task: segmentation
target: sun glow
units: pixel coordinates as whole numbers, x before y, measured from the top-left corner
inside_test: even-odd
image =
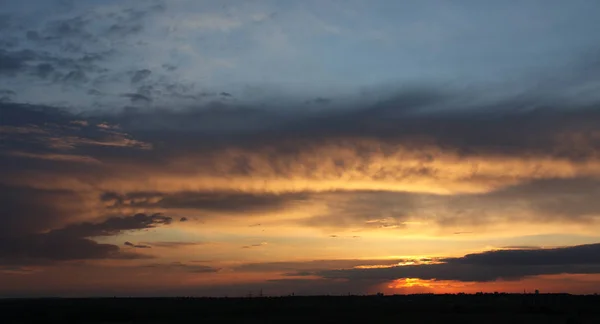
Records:
[[[401,290],[405,292],[412,293],[455,293],[462,292],[474,283],[465,283],[454,281],[430,279],[408,278],[401,278],[388,283],[387,288],[395,290]]]

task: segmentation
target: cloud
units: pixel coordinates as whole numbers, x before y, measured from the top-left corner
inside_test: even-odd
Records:
[[[71,225],[57,230],[53,230],[53,232],[71,236],[82,237],[87,237],[110,236],[118,234],[124,231],[145,229],[152,228],[163,225],[168,225],[172,223],[172,218],[158,213],[150,215],[139,213],[131,216],[121,217],[112,217],[100,223],[93,223],[87,222]]]
[[[16,94],[14,91],[7,89],[1,89],[0,91],[0,95],[13,96]]]
[[[254,244],[242,246],[243,249],[249,249],[261,247],[268,245],[268,243],[266,242],[262,242],[260,243]]]
[[[128,35],[136,34],[143,30],[143,26],[140,24],[133,24],[129,23],[129,24],[116,23],[111,26],[110,27],[107,34],[112,36],[113,35],[117,35],[123,37],[130,36]]]
[[[37,273],[38,269],[30,267],[16,266],[0,266],[0,273],[7,274],[27,275]]]
[[[31,49],[14,49],[8,50],[0,48],[0,76],[17,80],[14,84],[18,86],[25,80],[30,80],[32,76],[45,81],[50,81],[55,84],[80,87],[94,79],[95,76],[105,70],[97,64],[111,53],[104,51],[96,53],[88,53],[76,56],[63,56],[46,51],[39,48]],[[68,49],[63,46],[62,51],[80,51],[73,42]]]
[[[150,70],[146,69],[141,69],[143,70],[138,70],[134,72],[131,78],[131,82],[132,84],[136,84],[144,80],[150,76],[152,72]]]
[[[128,94],[123,94],[123,97],[126,97],[130,99],[131,103],[148,103],[152,102],[152,98],[149,97],[141,94],[135,93],[126,93]]]
[[[471,254],[456,258],[445,258],[439,259],[439,263],[378,268],[322,270],[310,273],[327,279],[372,280],[389,281],[404,278],[416,278],[430,280],[453,280],[469,282],[482,282],[500,280],[516,280],[531,276],[570,273],[568,274],[595,274],[600,273],[600,261],[598,257],[600,250],[600,244],[592,244],[549,249],[518,249],[491,251]]]
[[[14,151],[12,152],[6,152],[5,154],[16,157],[21,157],[26,158],[47,160],[56,161],[68,162],[85,163],[95,163],[97,164],[102,162],[94,158],[88,156],[65,154],[58,154],[54,153],[46,154],[41,154],[22,152]]]
[[[307,196],[301,193],[280,195],[272,194],[254,194],[241,192],[211,191],[187,191],[183,192],[168,193],[154,192],[133,192],[122,194],[111,192],[107,192],[102,195],[101,199],[114,207],[162,208],[187,209],[192,209],[216,212],[241,212],[264,211],[282,209],[291,202],[300,201]],[[185,217],[180,221],[188,221]]]
[[[8,102],[12,101],[12,99],[16,94],[16,92],[8,89],[0,89],[0,103],[4,102]]]
[[[151,248],[151,246],[142,244],[134,244],[130,242],[126,241],[124,244],[124,245],[135,248]]]
[[[145,265],[144,267],[157,269],[164,270],[176,270],[194,273],[215,273],[220,271],[222,269],[208,266],[188,264],[180,262],[174,262],[170,263],[158,263]]]
[[[40,78],[45,79],[49,77],[51,73],[52,73],[56,70],[55,69],[52,64],[46,63],[41,63],[36,66],[36,73]]]
[[[65,190],[45,190],[19,186],[13,186],[0,184],[0,237],[11,235],[19,235],[35,233],[50,229],[61,224],[65,219],[76,218],[75,214],[84,213],[84,206],[73,204],[70,202],[83,200],[85,198],[75,191]]]
[[[28,62],[32,61],[36,58],[36,54],[32,51],[22,50],[24,51],[7,51],[3,49],[0,49],[0,74],[14,75],[27,69],[28,65]]]
[[[148,70],[131,60],[130,53],[137,47],[143,50],[143,44],[148,38],[147,34],[142,35],[149,20],[154,14],[165,11],[163,5],[134,5],[131,9],[125,4],[114,5],[110,4],[93,5],[87,2],[63,8],[61,14],[56,13],[57,7],[48,8],[43,17],[35,17],[35,13],[21,13],[8,11],[7,17],[14,21],[5,30],[6,36],[1,37],[0,42],[0,82],[9,82],[15,85],[17,91],[31,98],[28,102],[45,104],[54,100],[66,102],[70,105],[94,109],[109,102],[113,105],[116,95],[114,86],[125,88],[124,92],[131,92],[129,79],[138,80],[145,79],[143,73],[137,76],[130,76],[118,66],[134,66],[138,72]],[[84,94],[91,90],[97,90],[96,95],[92,98]],[[44,99],[40,100],[39,95],[40,91],[45,92]],[[154,28],[149,28],[150,36],[155,32]],[[157,26],[161,22],[156,20],[152,22]]]
[[[400,259],[394,260],[372,259],[334,259],[330,260],[291,261],[251,263],[248,263],[237,266],[233,268],[234,271],[243,272],[279,272],[288,273],[292,275],[296,272],[303,271],[308,273],[314,271],[328,269],[342,269],[359,267],[378,266],[384,265],[387,266],[393,266],[405,261]]]
[[[3,136],[5,147],[12,148],[18,150],[27,148],[30,152],[24,153],[50,155],[58,151],[79,149],[83,151],[91,147],[117,148],[122,147],[137,147],[143,149],[150,149],[150,145],[133,139],[127,134],[121,131],[114,125],[105,125],[110,127],[94,127],[86,120],[82,120],[57,108],[42,106],[33,106],[6,103],[0,105],[0,113],[3,117],[3,122],[0,126],[0,132]],[[89,156],[89,160],[94,158]]]
[[[407,94],[405,98],[355,111],[292,118],[287,121],[281,116],[270,117],[270,112],[239,109],[211,110],[178,113],[156,112],[155,116],[142,112],[133,112],[122,122],[125,128],[145,127],[139,131],[158,140],[168,140],[170,158],[191,173],[204,172],[220,177],[225,175],[244,177],[259,174],[266,179],[298,179],[306,183],[317,182],[332,189],[343,189],[335,180],[346,179],[344,189],[358,189],[407,191],[418,190],[436,193],[483,192],[525,181],[547,178],[567,178],[581,176],[598,176],[600,169],[597,155],[596,126],[589,121],[599,119],[594,109],[565,111],[556,109],[533,110],[495,109],[496,113],[488,113],[492,107],[468,111],[415,112],[413,106],[420,101]],[[211,145],[201,142],[202,133],[221,139]],[[402,99],[410,109],[402,110]],[[188,138],[190,133],[196,134],[195,141]],[[179,130],[172,129],[169,125],[178,125]]]
[[[509,123],[529,125],[518,144],[496,146],[491,140],[489,145],[473,146],[468,142],[484,137],[475,126],[462,145],[449,143],[448,136],[435,135],[443,124],[454,137],[465,131],[451,126],[464,118],[476,123],[478,112],[432,112],[402,115],[417,126],[407,124],[397,135],[382,133],[375,137],[366,137],[357,131],[354,135],[326,134],[325,128],[332,130],[345,124],[331,121],[319,126],[319,121],[334,118],[324,115],[310,126],[303,118],[315,118],[319,115],[287,117],[272,117],[283,123],[284,127],[238,131],[234,128],[215,134],[202,129],[202,123],[213,123],[219,114],[225,123],[245,120],[251,125],[253,116],[270,116],[263,110],[247,110],[225,106],[225,110],[201,111],[196,115],[188,111],[162,113],[154,110],[133,110],[113,115],[77,115],[52,107],[3,103],[0,130],[4,146],[0,149],[4,167],[0,172],[5,183],[34,187],[91,190],[87,183],[94,183],[94,191],[104,193],[104,201],[110,208],[188,209],[206,212],[202,217],[212,214],[244,215],[289,210],[305,210],[305,217],[294,219],[295,224],[333,229],[372,229],[406,230],[415,222],[446,228],[452,232],[467,232],[476,227],[491,229],[503,220],[520,223],[549,222],[580,224],[594,224],[600,215],[600,207],[596,200],[600,170],[600,157],[595,156],[595,109],[554,112],[524,112],[524,119],[517,118],[522,112],[499,110],[497,114],[479,118],[491,124],[480,129],[484,132],[498,122],[498,136],[503,137]],[[554,134],[564,134],[556,137],[558,142],[543,153],[537,148],[529,149],[526,138],[549,139]],[[185,125],[175,130],[176,120],[201,122],[196,130]],[[411,127],[431,137],[428,141],[407,135]],[[148,121],[161,119],[167,124],[150,126]],[[553,153],[552,147],[569,153]],[[439,119],[437,129],[430,121]]]
[[[459,258],[451,258],[441,259],[442,262],[457,264],[483,265],[490,266],[529,266],[552,265],[577,265],[600,264],[600,244],[590,244],[577,246],[543,249],[531,249],[533,248],[521,249],[497,250],[479,253],[469,254]]]
[[[168,209],[191,209],[213,214],[244,215],[288,210],[303,211],[304,215],[293,220],[296,224],[337,229],[361,228],[406,230],[413,221],[457,232],[500,225],[502,220],[520,223],[551,222],[594,225],[600,214],[595,198],[600,174],[600,158],[597,154],[600,115],[595,107],[576,106],[571,110],[562,109],[558,100],[553,108],[535,109],[518,102],[530,102],[522,99],[470,107],[460,110],[432,109],[437,105],[464,101],[451,94],[427,88],[405,90],[388,100],[324,112],[277,112],[268,107],[261,108],[239,104],[201,105],[193,109],[128,109],[110,114],[103,112],[76,114],[52,107],[7,103],[1,105],[3,146],[1,158],[6,168],[0,171],[4,183],[31,187],[88,190],[106,194],[105,203],[113,208]]]
[[[516,249],[520,250],[533,249],[539,249],[542,247],[536,246],[526,246],[518,245],[516,246],[505,246],[501,248],[504,249]]]
[[[0,238],[0,262],[12,264],[26,262],[52,260],[60,261],[73,260],[97,259],[114,258],[136,258],[136,255],[126,254],[119,253],[119,249],[116,245],[98,243],[90,239],[48,234],[50,235],[38,234],[26,237],[12,238]]]
[[[592,178],[573,178],[569,179],[543,179],[526,182],[485,193],[471,193],[448,195],[440,195],[423,193],[376,191],[364,191],[328,192],[311,196],[307,201],[312,204],[319,200],[326,208],[299,222],[308,226],[329,228],[396,229],[406,231],[409,226],[427,225],[430,229],[433,224],[443,228],[447,228],[455,234],[475,234],[484,229],[508,223],[514,224],[533,223],[541,224],[554,223],[573,224],[596,224],[600,218],[600,206],[595,198],[600,192],[600,181]],[[467,229],[478,229],[471,232]]]
[[[86,38],[91,36],[87,30],[87,25],[91,22],[83,16],[78,16],[72,18],[62,19],[51,21],[47,26],[46,31],[54,35],[49,37],[77,38]]]
[[[117,217],[111,217],[100,223],[85,222],[73,224],[46,232],[18,235],[8,233],[0,236],[0,263],[20,264],[24,262],[57,261],[95,259],[128,259],[146,258],[150,256],[120,251],[118,246],[111,244],[103,244],[95,242],[91,238],[103,236],[112,236],[127,231],[140,230],[170,224],[172,218],[158,214],[148,215],[139,213],[131,216]],[[137,245],[133,247],[142,247]]]
[[[145,245],[158,247],[163,248],[177,248],[191,246],[195,246],[204,244],[206,243],[200,242],[176,241],[161,241],[159,242],[144,242],[143,244]]]
[[[86,83],[90,80],[89,79],[85,72],[81,70],[72,70],[74,71],[69,71],[62,79],[63,82],[73,84],[79,84]]]

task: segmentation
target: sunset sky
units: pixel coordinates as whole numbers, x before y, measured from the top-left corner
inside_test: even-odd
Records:
[[[0,297],[65,296],[222,296],[328,294],[502,292],[539,291],[543,292],[600,293],[600,21],[600,0],[469,1],[313,0],[302,1],[86,0],[4,0],[0,6]]]

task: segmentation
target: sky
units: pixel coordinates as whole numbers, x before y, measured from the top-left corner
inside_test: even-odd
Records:
[[[313,1],[229,1],[3,0],[0,11],[0,297],[82,296],[210,296],[358,294],[513,292],[532,291],[588,294],[600,292],[600,41],[599,1],[440,1],[327,0]]]

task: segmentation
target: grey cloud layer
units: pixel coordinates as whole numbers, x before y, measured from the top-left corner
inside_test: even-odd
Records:
[[[313,197],[327,202],[329,213],[316,215],[303,221],[308,226],[346,227],[384,227],[403,228],[405,222],[415,221],[435,223],[442,226],[463,226],[470,228],[479,226],[492,225],[496,222],[509,222],[516,224],[523,222],[558,222],[590,224],[592,226],[600,218],[600,205],[597,198],[600,194],[600,181],[593,179],[572,178],[574,179],[545,179],[532,181],[481,194],[434,195],[428,194],[389,192],[343,192],[322,194],[322,197]]]
[[[106,193],[100,198],[112,208],[144,208],[150,210],[159,208],[170,209],[188,209],[206,212],[205,218],[221,213],[244,215],[253,212],[274,212],[283,211],[287,208],[301,208],[315,205],[326,206],[326,210],[304,219],[295,221],[301,225],[339,229],[350,228],[385,228],[402,230],[407,222],[418,222],[434,224],[441,226],[473,228],[489,226],[499,221],[517,224],[524,222],[552,222],[589,224],[593,226],[600,216],[600,206],[597,201],[600,190],[600,181],[591,179],[550,179],[533,181],[482,194],[439,195],[395,192],[369,191],[339,191],[319,193],[306,192],[275,194],[255,194],[228,192],[198,192],[192,191],[173,193],[147,192],[136,192],[123,194]]]
[[[391,266],[395,265],[405,260],[361,260],[355,259],[353,260],[343,259],[337,260],[324,260],[298,261],[257,263],[251,263],[243,264],[234,268],[235,271],[244,272],[285,272],[293,275],[297,272],[301,272],[304,274],[308,274],[325,269],[339,269],[352,268],[360,266],[369,266],[382,265]]]
[[[109,204],[114,208],[125,207],[150,208],[183,209],[191,209],[215,212],[233,212],[240,213],[254,211],[265,211],[281,209],[285,208],[288,203],[295,201],[301,201],[307,198],[307,194],[297,193],[279,195],[271,194],[254,194],[239,192],[197,192],[189,191],[187,192],[170,193],[152,192],[134,192],[125,194],[111,193],[106,193],[102,195],[101,200]]]
[[[471,282],[475,281],[479,282],[492,281],[500,279],[515,280],[530,276],[568,273],[573,274],[589,274],[600,273],[600,244],[591,244],[571,247],[550,249],[502,250],[471,254],[457,258],[440,259],[442,263],[401,266],[385,268],[323,270],[310,273],[312,275],[316,275],[331,279],[370,280],[388,281],[403,278],[412,278],[444,280],[454,280]]]
[[[288,162],[305,163],[301,156],[321,145],[333,143],[333,148],[352,150],[360,163],[368,164],[373,154],[392,154],[399,144],[419,152],[424,142],[458,154],[466,159],[483,155],[521,159],[549,156],[575,162],[598,161],[600,111],[591,106],[528,109],[502,102],[496,106],[484,105],[481,110],[447,111],[431,111],[416,108],[443,101],[448,97],[422,90],[401,94],[383,103],[368,105],[360,109],[304,115],[276,114],[267,109],[232,105],[199,107],[195,110],[165,111],[131,109],[118,114],[101,113],[78,115],[53,107],[6,103],[0,105],[2,181],[19,182],[18,174],[34,171],[63,175],[90,183],[103,179],[122,176],[121,169],[126,167],[139,172],[174,174],[202,173],[226,177],[236,175],[251,176],[266,170],[255,170],[249,162],[250,157],[239,156],[223,171],[222,161],[208,159],[213,153],[232,148],[261,154],[271,173],[281,178],[290,177]],[[106,192],[103,199],[113,207],[198,209],[210,212],[242,213],[246,211],[270,211],[281,210],[292,204],[325,203],[329,211],[302,221],[304,225],[339,227],[402,227],[404,222],[417,218],[443,225],[471,225],[484,224],[501,219],[519,221],[528,213],[528,221],[593,222],[600,213],[597,201],[599,182],[594,177],[553,179],[543,177],[487,193],[446,196],[395,192],[332,192],[319,195],[308,192],[289,194],[255,194],[230,191],[132,192]],[[20,213],[27,216],[12,216],[20,210],[27,211],[47,203],[46,195],[58,196],[75,193],[38,192],[34,189],[15,187],[1,208],[13,211],[3,218],[7,231],[16,231],[30,220],[36,220],[38,212]],[[80,207],[67,204],[55,205],[61,198],[54,198],[47,216],[36,221],[47,229],[58,223],[51,221]],[[405,176],[436,176],[444,170],[429,169],[426,164],[436,159],[424,150],[420,158],[424,163],[422,167],[407,169]],[[220,122],[232,126],[216,133],[202,127]],[[334,164],[341,169],[358,162],[332,157]],[[172,160],[190,157],[194,163],[172,167]],[[437,208],[435,216],[414,213],[428,208]],[[359,143],[363,138],[376,139],[375,146]],[[306,163],[303,170],[310,174],[316,166]],[[248,125],[240,130],[235,126],[243,121]],[[36,195],[29,201],[27,195]]]
[[[169,110],[131,108],[111,113],[100,111],[78,114],[54,107],[0,102],[0,128],[2,139],[0,180],[6,193],[1,200],[0,234],[21,233],[19,246],[51,237],[56,246],[62,246],[69,228],[64,226],[86,207],[77,200],[79,193],[36,189],[20,183],[23,175],[36,172],[78,181],[93,187],[100,181],[137,175],[136,181],[144,177],[200,174],[224,178],[239,176],[253,177],[267,172],[273,179],[292,179],[300,169],[304,178],[322,180],[346,169],[361,172],[372,166],[373,156],[392,157],[399,146],[411,149],[422,163],[403,169],[383,170],[370,176],[372,180],[388,177],[397,181],[414,177],[436,178],[446,170],[429,166],[438,159],[423,147],[435,147],[443,152],[453,152],[466,161],[476,157],[526,159],[542,158],[559,159],[572,163],[598,163],[600,144],[600,112],[595,104],[584,104],[569,100],[553,101],[548,97],[532,95],[474,103],[459,95],[442,91],[434,87],[401,90],[388,99],[348,107],[322,111],[273,110],[269,105],[263,107],[230,103],[199,105],[194,109]],[[503,221],[586,223],[595,224],[600,213],[596,197],[599,192],[599,180],[592,176],[584,178],[568,175],[560,179],[543,175],[486,193],[445,196],[400,192],[339,192],[253,193],[217,190],[141,191],[106,191],[92,203],[105,203],[110,208],[94,212],[107,212],[116,208],[136,208],[149,213],[164,209],[194,209],[214,214],[282,211],[291,206],[300,208],[317,204],[326,208],[308,218],[295,221],[308,226],[339,228],[402,228],[407,221],[431,222],[440,226],[469,227]],[[118,247],[98,245],[84,236],[74,236],[96,253],[94,257],[104,257],[118,251]],[[322,174],[313,155],[334,166],[330,174]],[[128,77],[135,83],[143,82],[154,74],[137,71]],[[322,147],[352,153],[352,160],[328,151],[318,151]],[[228,150],[242,150],[242,155],[218,155]],[[458,111],[444,108],[469,103],[467,108]],[[29,252],[5,250],[13,259],[16,254]],[[479,177],[476,171],[463,182]],[[39,233],[56,230],[53,237]],[[32,256],[44,255],[35,247]],[[257,156],[260,160],[260,170],[253,161]],[[83,252],[74,250],[73,256],[80,257]],[[451,267],[465,267],[461,263]]]

